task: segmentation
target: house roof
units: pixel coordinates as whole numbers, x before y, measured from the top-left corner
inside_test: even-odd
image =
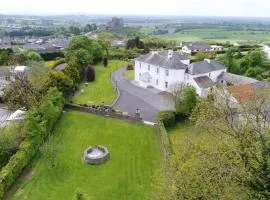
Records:
[[[217,82],[220,82],[222,80],[233,85],[246,84],[250,83],[259,82],[255,79],[254,79],[247,77],[234,74],[233,74],[226,72],[222,72],[217,78]]]
[[[225,66],[218,62],[214,60],[206,60],[204,61],[192,63],[188,68],[188,70],[187,72],[192,75],[197,75],[207,73],[214,71],[225,69],[226,69]]]
[[[176,52],[173,52],[171,56],[170,55],[169,57],[167,52],[151,52],[145,55],[142,55],[138,58],[136,60],[140,61],[157,66],[170,69],[186,69],[187,67],[188,66],[184,64],[180,61],[183,60],[188,60],[188,58],[184,55],[180,53]]]
[[[269,87],[270,85],[268,82],[263,81],[259,81],[257,82],[256,82],[248,84],[243,84],[235,86],[228,87],[227,90],[238,102],[245,102],[249,101],[253,99],[256,92],[266,87]]]
[[[213,86],[214,84],[214,82],[207,76],[200,76],[202,77],[193,78],[193,79],[200,88],[208,88]]]
[[[182,42],[182,44],[183,48],[185,45],[188,49],[193,50],[200,50],[198,51],[210,50],[211,48],[211,46],[207,44],[196,42]]]

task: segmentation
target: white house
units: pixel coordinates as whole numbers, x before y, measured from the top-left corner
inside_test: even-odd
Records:
[[[169,51],[167,52],[151,52],[145,55],[141,55],[141,56],[135,59],[135,80],[138,85],[142,87],[153,87],[158,89],[162,91],[168,91],[169,93],[173,85],[181,83],[189,86],[189,85],[193,86],[196,90],[197,94],[202,97],[206,96],[208,91],[214,84],[219,76],[224,72],[226,72],[225,66],[221,64],[214,60],[206,60],[190,64],[190,60],[183,54],[178,52]]]
[[[210,45],[202,43],[196,42],[182,42],[182,52],[187,53],[185,54],[190,54],[194,53],[203,52],[215,51],[216,52],[225,50],[223,46],[214,45]]]

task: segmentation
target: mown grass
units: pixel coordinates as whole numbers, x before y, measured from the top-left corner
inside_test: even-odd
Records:
[[[96,75],[96,81],[89,83],[87,87],[84,81],[79,87],[80,88],[80,92],[72,98],[72,101],[79,104],[100,104],[103,102],[106,104],[112,104],[114,100],[116,97],[116,93],[115,88],[113,88],[110,78],[111,73],[118,69],[122,67],[125,67],[128,63],[124,61],[118,60],[110,60],[108,66],[104,68],[103,64],[99,64],[94,66]]]
[[[75,199],[75,194],[78,189],[90,200],[116,200],[125,199],[140,200],[147,199],[151,192],[151,178],[155,170],[160,167],[161,158],[155,130],[151,127],[140,124],[133,124],[123,121],[105,118],[88,114],[76,112],[67,112],[63,116],[55,131],[54,135],[51,140],[51,144],[57,149],[55,154],[56,166],[51,169],[48,166],[48,160],[42,156],[36,160],[32,170],[27,177],[17,183],[8,199],[15,200],[64,200]],[[97,166],[92,166],[87,164],[82,161],[83,151],[90,146],[99,144],[108,147],[111,157],[107,163]]]

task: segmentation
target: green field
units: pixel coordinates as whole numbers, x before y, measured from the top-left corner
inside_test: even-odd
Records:
[[[151,191],[151,178],[154,172],[159,166],[161,159],[155,130],[152,127],[140,124],[133,124],[123,121],[105,118],[88,114],[75,112],[66,112],[57,127],[51,142],[57,149],[55,157],[57,161],[55,167],[51,169],[48,167],[47,160],[42,156],[35,161],[32,171],[15,185],[8,199],[17,200],[73,200],[77,189],[87,196],[89,200],[118,200],[122,199],[139,200],[147,199]],[[82,161],[83,151],[90,146],[99,144],[108,147],[112,158],[106,163],[98,166],[92,166],[87,164]]]
[[[134,75],[135,77],[134,72],[135,74],[134,70],[128,70],[124,72],[124,77],[128,79],[129,80],[134,80]]]
[[[237,30],[217,29],[219,28],[213,29],[214,28],[205,29],[201,28],[203,29],[188,29],[177,33],[160,35],[158,37],[169,40],[175,40],[179,42],[184,41],[207,41],[224,42],[228,41],[232,43],[233,43],[240,40],[254,40],[263,42],[264,41],[270,41],[270,31],[255,30],[249,31],[251,30]]]
[[[94,66],[96,75],[96,80],[88,85],[89,86],[86,86],[84,81],[80,86],[80,91],[83,90],[83,92],[79,92],[78,94],[73,97],[72,101],[79,104],[100,104],[103,102],[106,104],[112,104],[116,96],[116,92],[111,83],[110,78],[110,74],[114,71],[118,69],[127,65],[127,62],[118,60],[111,60],[106,68],[101,64],[96,65]]]

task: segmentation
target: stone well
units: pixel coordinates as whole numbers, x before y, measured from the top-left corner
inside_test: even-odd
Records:
[[[110,155],[108,149],[106,147],[99,145],[95,147],[90,147],[85,150],[84,153],[84,161],[88,163],[89,164],[97,165],[102,164],[109,160]]]

